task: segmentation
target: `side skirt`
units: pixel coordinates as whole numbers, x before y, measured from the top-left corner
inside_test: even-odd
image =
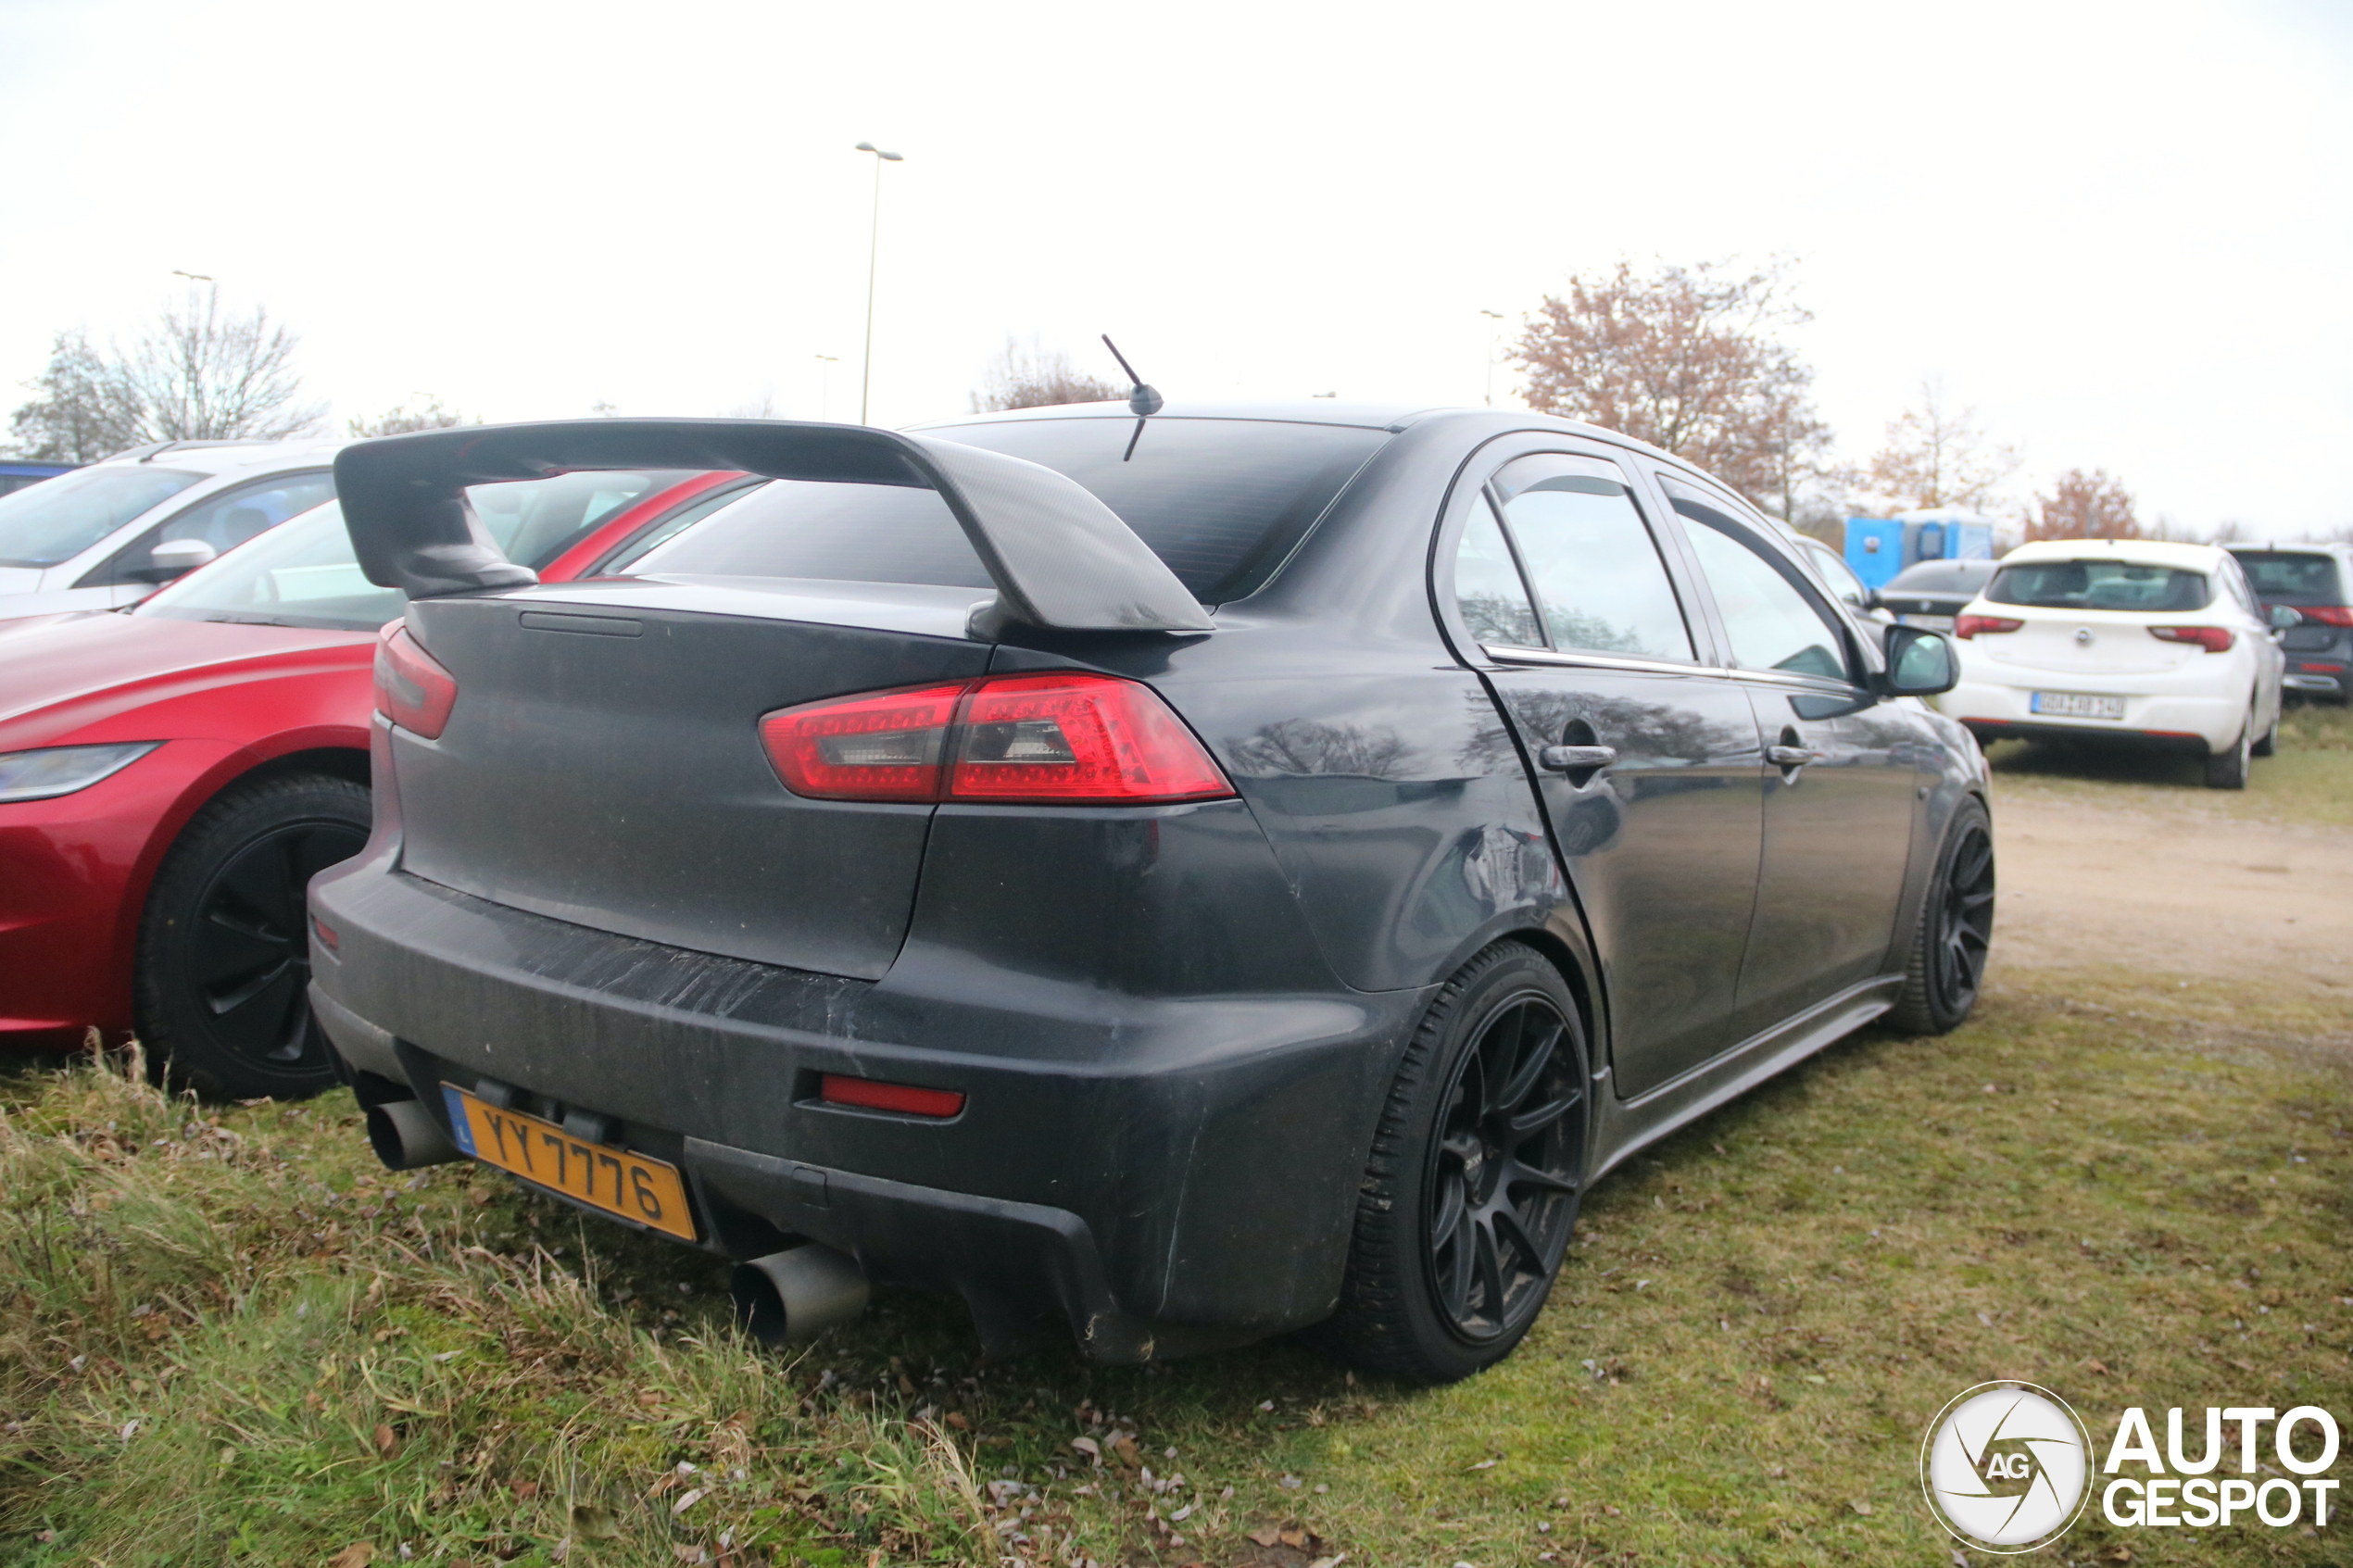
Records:
[[[1869,979],[1758,1035],[1677,1079],[1628,1101],[1602,1093],[1595,1143],[1597,1157],[1589,1183],[1642,1148],[1726,1104],[1889,1010],[1901,991],[1904,977],[1898,972]]]

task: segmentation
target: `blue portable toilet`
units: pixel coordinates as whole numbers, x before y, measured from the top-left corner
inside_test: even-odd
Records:
[[[1906,531],[1905,523],[1890,519],[1851,518],[1846,521],[1844,560],[1868,589],[1881,588],[1908,563],[1906,558]]]

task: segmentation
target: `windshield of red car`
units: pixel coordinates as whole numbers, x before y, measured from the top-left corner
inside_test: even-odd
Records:
[[[0,497],[0,567],[44,569],[72,558],[165,500],[208,477],[202,473],[130,464],[78,469]]]

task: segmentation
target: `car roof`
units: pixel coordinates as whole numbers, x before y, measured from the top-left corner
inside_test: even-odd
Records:
[[[331,465],[336,453],[348,442],[334,440],[296,438],[283,441],[192,441],[157,443],[134,448],[104,459],[91,467],[152,464],[216,476],[249,470],[273,470]]]
[[[1323,399],[1297,400],[1243,400],[1167,404],[1151,419],[1214,419],[1344,426],[1399,431],[1424,414],[1441,410],[1403,404],[1341,402]],[[1135,420],[1138,416],[1124,400],[1051,406],[981,413],[908,427],[914,430],[942,430],[978,424],[1084,418]]]
[[[2212,571],[2225,556],[2221,546],[2142,540],[2067,539],[2032,542],[2019,546],[2003,558],[2003,565],[2047,561],[2092,560],[2108,558],[2142,565],[2159,566],[2201,572]]]
[[[2233,554],[2297,554],[2322,556],[2341,560],[2353,559],[2353,546],[2339,543],[2301,541],[2297,542],[2273,543],[2236,542],[2224,546]]]

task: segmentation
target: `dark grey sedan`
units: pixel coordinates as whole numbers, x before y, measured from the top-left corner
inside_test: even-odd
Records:
[[[1630,1153],[1872,1020],[1942,1032],[1970,1011],[1990,937],[1994,872],[1982,759],[1969,735],[1918,701],[1954,677],[1943,634],[1858,623],[1748,504],[1678,459],[1603,431],[1527,414],[1311,405],[1164,408],[1143,388],[1135,402],[988,416],[906,433],[799,423],[612,420],[432,433],[354,445],[337,464],[348,527],[369,575],[412,596],[380,655],[374,834],[367,852],[313,882],[315,998],[390,1164],[475,1157],[595,1211],[735,1257],[747,1325],[771,1339],[807,1334],[859,1308],[869,1279],[956,1290],[991,1344],[1058,1320],[1098,1359],[1133,1361],[1300,1329],[1356,1364],[1428,1379],[1465,1376],[1509,1353],[1542,1306],[1585,1189]],[[463,487],[569,470],[650,465],[771,476],[608,580],[545,585],[501,558],[467,508]]]

